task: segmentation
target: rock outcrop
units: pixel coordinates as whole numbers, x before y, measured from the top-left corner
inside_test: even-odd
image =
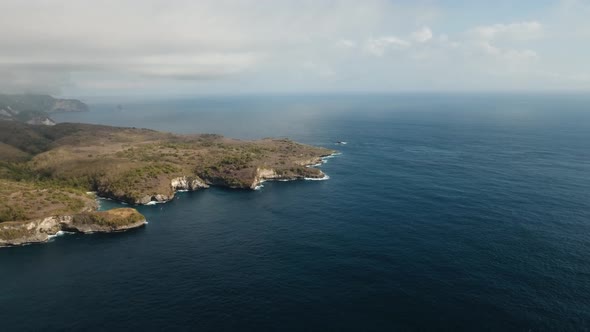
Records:
[[[136,210],[129,208],[122,208],[106,211],[98,211],[62,216],[53,216],[41,219],[22,221],[16,221],[0,223],[0,247],[13,246],[36,243],[41,243],[46,242],[61,232],[92,233],[104,233],[119,232],[144,226],[146,222],[145,217]]]
[[[321,179],[326,177],[325,173],[320,170],[316,168],[311,168],[310,171],[303,173],[289,173],[279,174],[276,170],[267,168],[257,168],[255,177],[251,185],[250,184],[250,189],[255,189],[259,186],[266,181],[290,181],[306,179]],[[317,164],[319,160],[320,163],[322,159],[313,159],[306,163],[301,163],[302,166],[313,166]]]
[[[171,186],[174,191],[192,191],[205,188],[209,188],[209,185],[202,180],[196,177],[190,177],[185,176],[181,177],[178,177],[171,180]]]
[[[195,191],[200,189],[209,188],[209,185],[199,178],[194,176],[181,176],[170,179],[165,177],[157,180],[158,181],[169,183],[156,186],[160,188],[150,192],[141,192],[135,195],[128,195],[128,193],[124,191],[111,191],[107,184],[98,188],[97,193],[98,196],[115,200],[135,205],[148,205],[158,203],[163,203],[172,200],[178,191]]]

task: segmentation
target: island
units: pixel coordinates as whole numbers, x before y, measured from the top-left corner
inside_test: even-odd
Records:
[[[317,166],[325,158],[334,154],[334,150],[297,143],[287,139],[268,138],[252,141],[233,139],[213,134],[182,135],[139,128],[130,128],[74,123],[62,123],[50,126],[29,124],[21,121],[0,121],[0,246],[10,246],[47,241],[61,232],[117,232],[144,226],[146,219],[134,208],[124,208],[97,212],[96,197],[108,198],[132,205],[148,205],[167,202],[179,191],[192,191],[217,186],[245,190],[256,190],[263,181],[279,180],[324,179],[328,177]]]

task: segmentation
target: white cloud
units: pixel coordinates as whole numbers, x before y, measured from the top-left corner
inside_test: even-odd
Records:
[[[375,38],[370,38],[366,40],[364,48],[365,52],[374,56],[380,57],[385,55],[388,50],[405,50],[409,49],[413,46],[412,42],[394,35],[388,35]],[[425,43],[429,41],[434,37],[432,31],[429,27],[425,26],[420,29],[411,33],[408,38],[419,44]]]
[[[433,35],[432,30],[428,27],[426,26],[412,33],[411,36],[412,39],[417,42],[422,43],[426,42],[432,39]]]
[[[214,78],[219,76],[235,74],[253,66],[258,61],[264,56],[253,53],[234,53],[206,53],[191,55],[162,55],[138,57],[134,59],[136,63],[130,63],[126,66],[132,71],[136,71],[140,74],[169,77],[183,79],[201,79]]]
[[[479,26],[471,30],[471,34],[475,36],[476,38],[484,40],[504,39],[517,40],[527,40],[541,37],[543,25],[536,21],[527,21],[525,22],[521,22],[506,24],[497,24],[485,26]]]
[[[354,41],[347,39],[342,39],[337,42],[336,43],[336,47],[340,48],[349,49],[355,48],[357,47],[357,43]]]
[[[484,54],[509,63],[521,63],[524,61],[529,61],[540,58],[537,52],[526,47],[526,42],[541,38],[543,34],[543,25],[537,21],[526,21],[504,24],[498,24],[483,26],[479,26],[469,30],[467,35],[472,39],[466,43]]]
[[[503,18],[490,13],[478,13],[432,1],[409,2],[385,0],[199,0],[102,0],[99,5],[93,0],[0,0],[0,13],[6,13],[0,23],[0,90],[59,91],[60,87],[70,94],[117,90],[142,93],[177,91],[179,87],[189,92],[250,91],[307,91],[318,89],[378,90],[391,87],[429,89],[434,77],[454,77],[440,84],[444,88],[451,83],[459,89],[470,88],[476,83],[486,87],[486,70],[508,80],[516,71],[526,79],[526,71],[545,69],[564,79],[574,76],[559,73],[579,73],[583,78],[589,74],[586,64],[590,49],[586,42],[590,33],[590,6],[584,1],[569,0],[568,5],[550,7],[555,13],[543,13],[539,6],[535,18],[488,25],[478,24],[467,25],[466,12],[470,22]],[[545,75],[528,81],[532,85],[541,85]],[[515,17],[523,13],[511,12]]]
[[[310,61],[305,61],[301,66],[303,69],[309,72],[314,75],[316,75],[320,77],[328,78],[336,75],[336,74],[330,67]]]
[[[489,55],[499,58],[511,61],[531,60],[538,58],[537,52],[527,49],[522,50],[510,49],[503,49],[496,47],[492,45],[488,42],[482,42],[478,45],[483,52]]]
[[[116,77],[139,81],[149,79],[210,80],[216,78],[229,81],[236,76],[263,72],[271,68],[278,71],[280,66],[287,68],[300,59],[302,52],[326,59],[338,36],[352,36],[335,44],[340,47],[355,49],[355,40],[379,30],[384,21],[414,10],[409,6],[400,6],[379,0],[356,1],[350,0],[331,1],[297,0],[272,1],[248,0],[233,1],[225,0],[182,1],[150,0],[104,0],[99,3],[89,0],[26,0],[1,0],[0,13],[7,13],[0,22],[0,90],[21,89],[32,81],[36,91],[44,85],[49,89],[77,83],[68,78],[83,76],[89,80],[93,75],[111,77],[103,82],[116,81]]]
[[[411,43],[395,36],[383,36],[385,37],[374,38],[370,38],[366,43],[365,48],[366,52],[375,56],[383,56],[388,49],[399,50],[408,49],[411,45]]]

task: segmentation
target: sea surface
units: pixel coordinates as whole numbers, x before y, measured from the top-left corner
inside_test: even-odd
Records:
[[[0,249],[0,330],[5,331],[115,331],[184,330],[209,331],[377,331],[413,330],[494,331],[529,331],[588,330],[590,326],[590,99],[589,95],[409,94],[405,95],[196,97],[183,99],[131,101],[99,100],[90,103],[91,113],[55,115],[59,122],[85,122],[158,129],[180,133],[218,133],[238,138],[288,137],[301,142],[336,149],[342,152],[321,167],[331,177],[328,181],[268,182],[258,191],[229,190],[220,188],[178,194],[174,202],[138,208],[150,222],[145,228],[123,233],[100,235],[63,235],[46,244]],[[120,206],[112,201],[101,201],[104,209]]]

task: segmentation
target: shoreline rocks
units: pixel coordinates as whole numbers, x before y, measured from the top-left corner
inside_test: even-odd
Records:
[[[255,190],[261,186],[265,181],[293,181],[309,179],[318,180],[327,179],[329,178],[325,173],[315,167],[321,166],[325,161],[325,159],[338,155],[335,153],[326,155],[299,162],[300,165],[316,170],[315,174],[311,173],[303,175],[301,174],[285,176],[277,173],[276,169],[261,167],[257,168],[254,180],[249,188]]]
[[[166,193],[146,194],[142,195],[138,198],[134,198],[125,193],[118,195],[109,190],[97,190],[96,195],[103,198],[113,199],[113,200],[129,204],[138,205],[149,205],[159,203],[163,203],[173,200],[176,192],[185,191],[195,191],[201,189],[205,189],[211,187],[199,178],[194,176],[179,176],[181,177],[176,177],[170,180],[170,191]]]
[[[206,181],[196,176],[181,176],[170,179],[171,192],[168,193],[146,194],[137,199],[132,199],[125,194],[121,196],[116,195],[109,191],[98,191],[97,196],[105,198],[112,199],[116,201],[134,205],[150,205],[164,203],[173,200],[177,192],[192,191],[209,188],[213,186],[225,187],[235,189],[240,189],[239,187],[231,186],[226,184],[222,181],[216,181],[212,180]],[[241,189],[245,189],[256,190],[263,182],[270,181],[293,181],[309,179],[314,180],[320,180],[329,178],[326,174],[317,168],[323,164],[326,158],[330,158],[338,154],[333,152],[333,154],[325,155],[307,160],[302,161],[296,164],[315,170],[304,174],[287,174],[289,175],[279,174],[274,168],[260,167],[257,168],[252,182],[248,186]]]
[[[35,126],[15,121],[0,121],[0,148],[3,161],[0,180],[0,194],[4,200],[0,207],[0,246],[44,242],[61,232],[114,232],[142,226],[146,219],[129,221],[130,216],[116,217],[102,214],[111,212],[96,212],[96,201],[84,193],[91,190],[99,196],[131,205],[151,205],[172,200],[177,192],[198,190],[215,186],[245,190],[259,189],[259,184],[265,181],[320,180],[329,178],[316,166],[321,166],[323,159],[336,152],[330,149],[305,145],[286,139],[266,139],[247,141],[206,134],[181,135],[145,129],[73,123],[63,123],[52,126]],[[71,110],[77,107],[75,102],[62,102],[55,110]],[[0,114],[8,114],[7,107],[0,107]]]
[[[53,216],[41,219],[22,221],[13,221],[0,223],[0,247],[7,247],[38,243],[44,243],[62,232],[70,232],[86,234],[93,233],[105,233],[120,232],[141,227],[146,224],[146,218],[136,210],[129,208],[120,208],[107,211],[102,211],[86,212],[72,215],[60,216]]]

